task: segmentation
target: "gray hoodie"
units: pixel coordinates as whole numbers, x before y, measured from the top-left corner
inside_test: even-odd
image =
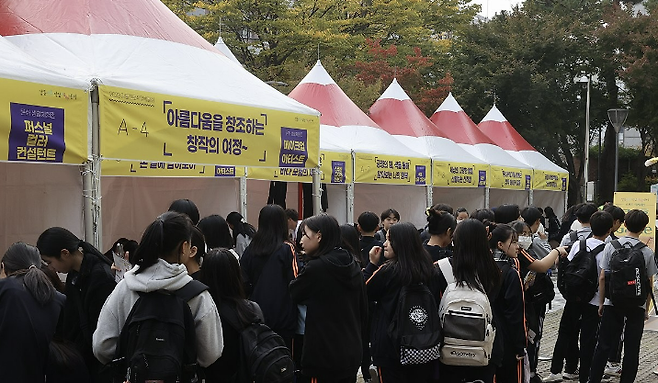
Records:
[[[123,326],[133,306],[139,297],[138,292],[150,292],[164,289],[170,291],[178,290],[192,280],[183,264],[171,264],[159,258],[158,262],[139,274],[135,274],[136,267],[126,273],[124,278],[116,287],[104,304],[99,317],[97,328],[93,335],[93,353],[101,363],[106,364],[115,358],[116,345]],[[206,291],[191,299],[188,303],[195,320],[195,324],[197,347],[197,361],[201,367],[206,367],[214,362],[221,356],[223,349],[223,338],[221,322],[216,306],[210,294]]]

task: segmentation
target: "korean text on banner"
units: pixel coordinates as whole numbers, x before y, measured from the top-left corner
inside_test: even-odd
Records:
[[[310,168],[317,166],[319,154],[319,117],[295,113],[172,96],[105,86],[100,88],[101,122],[101,152],[104,159],[115,159],[156,161],[204,164],[217,164],[271,167]]]
[[[325,151],[321,151],[320,157],[321,167],[321,182],[328,184],[342,184],[351,183],[353,176],[353,170],[351,153],[346,153]]]
[[[538,170],[534,170],[533,179],[533,189],[538,190],[561,191],[566,191],[568,187],[568,174],[555,172]]]
[[[295,182],[312,183],[312,169],[308,168],[270,168],[248,167],[247,170],[247,178],[250,179],[276,181]]]
[[[206,177],[229,178],[240,177],[244,175],[244,167],[237,166],[209,165],[186,163],[169,163],[153,161],[131,161],[109,160],[102,160],[103,175],[112,176],[129,176],[152,177]]]
[[[524,190],[530,190],[532,185],[532,169],[511,168],[494,166],[492,164],[490,174],[490,182],[489,187],[499,189]]]
[[[628,192],[614,192],[614,205],[620,207],[626,212],[635,209],[644,211],[649,216],[649,223],[642,234],[640,234],[640,240],[646,244],[650,248],[655,252],[655,235],[656,213],[656,195],[652,193]],[[626,235],[626,229],[623,224],[614,234],[618,237]]]
[[[412,158],[362,153],[355,153],[355,182],[360,183],[409,185],[426,186],[428,181],[428,173],[431,162],[429,158],[425,159],[421,158]]]
[[[433,166],[434,171],[433,186],[438,187],[483,187],[487,186],[487,175],[488,165],[483,164],[450,163],[434,161]]]
[[[5,139],[0,140],[0,160],[51,163],[63,163],[80,164],[87,160],[88,114],[89,93],[84,90],[5,79],[0,78],[0,124],[0,131]]]

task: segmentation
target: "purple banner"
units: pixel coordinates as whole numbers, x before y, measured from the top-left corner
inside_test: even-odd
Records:
[[[531,175],[526,175],[525,178],[525,190],[530,190],[531,186]]]
[[[64,109],[13,103],[10,103],[11,127],[9,136],[8,161],[63,162],[63,156],[65,151],[64,128]]]
[[[561,189],[562,191],[566,191],[567,189],[567,179],[568,178],[564,177],[562,179],[562,184]]]
[[[478,185],[478,187],[486,187],[486,171],[484,170],[479,170]]]
[[[287,128],[283,127],[281,129],[281,147],[279,159],[280,160],[279,167],[304,167],[308,158],[307,137],[307,131],[302,129]]]
[[[345,161],[332,161],[332,170],[331,183],[337,184],[344,183],[345,183],[345,168],[346,166]]]
[[[422,165],[416,165],[415,168],[415,184],[418,185],[426,185],[426,166]]]

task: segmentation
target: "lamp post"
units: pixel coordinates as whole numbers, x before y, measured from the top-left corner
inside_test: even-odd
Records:
[[[576,79],[576,83],[587,84],[586,105],[586,113],[585,126],[586,130],[585,134],[584,161],[584,170],[583,174],[584,176],[585,196],[584,200],[589,201],[587,192],[588,184],[589,155],[590,128],[590,76],[583,76]]]
[[[618,174],[618,144],[619,138],[618,134],[620,130],[625,122],[629,113],[629,109],[609,109],[607,112],[609,120],[613,126],[615,133],[615,162],[614,185],[614,191],[617,192]]]

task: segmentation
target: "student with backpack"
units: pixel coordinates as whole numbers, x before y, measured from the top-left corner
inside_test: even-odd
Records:
[[[232,232],[234,249],[241,259],[244,252],[251,242],[255,235],[256,229],[251,224],[247,223],[243,216],[239,213],[234,211],[227,215],[226,221]],[[259,226],[260,228],[260,221]]]
[[[580,360],[579,379],[580,383],[586,383],[588,379],[591,360],[596,342],[596,337],[599,324],[598,307],[598,283],[600,271],[600,264],[605,243],[613,224],[612,216],[608,212],[598,211],[591,215],[589,224],[592,231],[592,237],[574,242],[567,257],[568,262],[565,273],[566,303],[563,311],[561,323],[565,323],[566,327],[560,329],[556,343],[554,357],[559,358],[556,351],[564,349],[563,343],[570,339],[577,337],[580,330]],[[543,380],[547,382],[558,381],[564,379],[558,372],[550,375]],[[576,325],[580,317],[580,326]]]
[[[520,268],[518,257],[518,237],[514,229],[508,224],[490,225],[490,235],[489,244],[495,261],[501,272],[501,289],[492,304],[497,331],[496,341],[502,343],[503,347],[502,361],[496,369],[496,381],[514,383],[521,383],[526,344],[526,331],[525,324],[523,286],[519,272]]]
[[[446,298],[448,288],[465,290],[487,302],[493,301],[500,288],[501,274],[491,254],[487,238],[488,234],[482,222],[474,219],[467,219],[458,225],[453,238],[454,242],[454,249],[452,257],[441,260],[435,264],[438,271],[437,279],[442,296],[441,307],[450,306],[451,302]],[[478,336],[480,355],[484,356],[477,367],[470,357],[461,363],[459,356],[470,356],[468,351],[474,339],[463,339],[455,334],[462,333],[472,334],[472,329],[460,331],[459,320],[452,321],[443,316],[442,320],[444,336],[452,334],[450,344],[456,352],[447,354],[457,358],[450,360],[442,357],[439,364],[440,380],[448,382],[464,382],[481,381],[485,383],[493,383],[496,366],[502,358],[502,349],[495,349],[495,333],[491,330],[488,334],[483,330],[491,326],[493,318],[482,318],[478,320],[483,331]],[[491,311],[491,303],[482,308],[486,311]],[[448,351],[444,345],[441,353]],[[460,344],[465,347],[460,351]]]
[[[112,362],[115,378],[137,383],[153,380],[192,382],[196,374],[195,366],[206,367],[219,358],[223,349],[222,325],[216,307],[210,294],[206,291],[207,287],[189,276],[183,262],[191,254],[192,223],[186,215],[168,211],[160,216],[145,229],[135,254],[136,264],[125,276],[103,305],[93,337],[93,353],[103,365]]]
[[[423,243],[424,248],[430,255],[434,263],[435,261],[452,256],[452,237],[457,224],[455,217],[446,211],[438,210],[435,206],[427,210],[428,231],[431,237]]]
[[[44,231],[37,240],[37,247],[41,253],[41,257],[51,268],[58,272],[67,274],[65,288],[67,299],[61,314],[57,332],[65,339],[74,343],[78,351],[83,357],[94,382],[108,382],[111,380],[100,372],[102,366],[94,356],[92,349],[92,336],[97,327],[98,318],[104,303],[117,284],[110,268],[112,262],[90,243],[81,240],[67,229],[59,227],[53,227]]]
[[[373,316],[371,338],[373,364],[378,367],[380,383],[428,382],[432,378],[433,368],[431,360],[438,359],[440,325],[438,315],[439,292],[430,256],[423,248],[418,231],[413,224],[404,222],[389,227],[383,251],[381,247],[373,247],[370,253],[370,262],[364,271],[368,300],[376,302]],[[401,340],[406,334],[410,340],[416,340],[417,335],[427,335],[427,343],[414,345],[421,348],[412,349],[410,345]],[[408,312],[404,309],[412,301],[416,302],[417,308]],[[386,259],[385,263],[377,269],[377,265],[382,256]],[[419,359],[414,361],[414,354],[418,354]]]
[[[645,320],[648,318],[649,298],[652,297],[653,277],[658,271],[654,258],[654,254],[639,238],[649,222],[647,214],[640,210],[634,209],[626,214],[624,220],[626,235],[607,244],[602,253],[599,281],[599,315],[602,315],[598,338],[591,365],[589,383],[600,383],[613,344],[620,338],[622,331],[624,335],[624,353],[620,383],[629,383],[634,381],[638,370],[640,344]],[[624,329],[624,319],[627,323]]]
[[[305,263],[298,276],[290,284],[290,294],[295,302],[306,306],[306,315],[303,347],[301,360],[302,382],[355,382],[356,374],[362,360],[362,343],[361,334],[367,318],[367,303],[364,284],[360,266],[353,255],[341,246],[341,231],[335,218],[325,214],[321,214],[305,219],[302,224],[303,230],[301,245],[305,253]]]
[[[541,259],[548,255],[552,248],[548,242],[548,237],[539,231],[541,223],[542,215],[541,211],[537,208],[533,207],[526,207],[521,211],[521,215],[524,221],[527,223],[531,230],[531,239],[532,241],[531,246],[536,257],[534,258]]]

